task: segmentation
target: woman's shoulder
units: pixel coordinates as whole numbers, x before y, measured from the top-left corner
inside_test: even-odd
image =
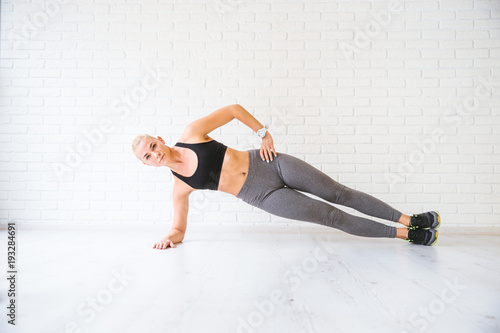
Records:
[[[211,141],[214,139],[207,135],[202,135],[195,133],[188,128],[186,128],[179,139],[178,138],[177,142],[188,143],[200,143],[204,142]]]

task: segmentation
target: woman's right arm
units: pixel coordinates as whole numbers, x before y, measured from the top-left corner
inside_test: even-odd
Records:
[[[186,232],[189,207],[189,194],[195,190],[193,189],[174,176],[173,196],[174,219],[172,227],[168,234],[158,242],[154,244],[153,248],[160,249],[165,249],[169,247],[175,247],[175,243],[178,243],[182,241]]]

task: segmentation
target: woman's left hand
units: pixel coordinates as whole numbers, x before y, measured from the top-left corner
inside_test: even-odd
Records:
[[[276,156],[277,156],[276,150],[275,150],[272,137],[270,133],[267,131],[263,139],[262,137],[262,142],[260,150],[260,155],[263,161],[266,160],[269,164],[269,161],[273,161],[273,153],[275,157]]]

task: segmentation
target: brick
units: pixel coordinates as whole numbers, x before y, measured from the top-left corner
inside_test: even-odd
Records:
[[[346,12],[355,11],[369,11],[371,8],[371,3],[368,1],[351,1],[347,2],[342,2],[338,3],[338,7],[339,11],[348,11]]]
[[[479,58],[489,58],[489,50],[485,49],[470,49],[464,50],[466,49],[455,50],[456,54],[456,58],[470,58],[474,59]]]
[[[307,12],[316,12],[325,13],[338,12],[339,4],[335,2],[305,2],[304,5],[304,11]]]
[[[442,29],[454,29],[458,30],[469,29],[473,29],[474,22],[471,20],[461,20],[459,21],[440,21],[439,24],[439,28]]]
[[[492,16],[491,15],[489,10],[479,10],[475,9],[477,10],[465,10],[457,11],[456,13],[456,17],[458,20],[465,19],[471,20],[474,19],[488,19]]]
[[[414,21],[410,21],[405,23],[406,29],[409,30],[419,30],[417,31],[424,30],[437,30],[439,27],[439,23],[435,21],[429,21],[423,22],[419,21],[413,22]],[[418,41],[419,44],[430,43],[427,41]],[[417,41],[409,41],[414,43]]]
[[[205,4],[199,3],[174,3],[173,6],[173,12],[205,12],[206,8]]]
[[[459,213],[464,214],[489,214],[493,212],[492,205],[487,205],[467,204],[460,204],[458,210],[459,208]]]
[[[454,20],[455,18],[455,12],[453,11],[448,11],[440,10],[438,11],[426,11],[422,12],[422,19],[425,20],[435,20],[439,21],[448,20]]]
[[[413,9],[425,11],[430,10],[434,10],[439,8],[439,3],[434,1],[412,1],[408,3],[405,3],[405,9],[407,10],[411,10]]]
[[[272,11],[291,13],[295,12],[299,12],[301,15],[304,11],[304,5],[305,4],[301,3],[277,2],[279,3],[271,3],[271,9]],[[313,10],[313,12],[318,12],[319,14],[322,10]]]

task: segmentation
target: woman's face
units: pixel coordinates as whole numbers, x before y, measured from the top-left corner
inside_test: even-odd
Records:
[[[162,166],[166,162],[164,158],[167,151],[164,140],[160,137],[157,139],[152,139],[148,137],[142,141],[137,150],[137,156],[144,164],[157,167]]]

